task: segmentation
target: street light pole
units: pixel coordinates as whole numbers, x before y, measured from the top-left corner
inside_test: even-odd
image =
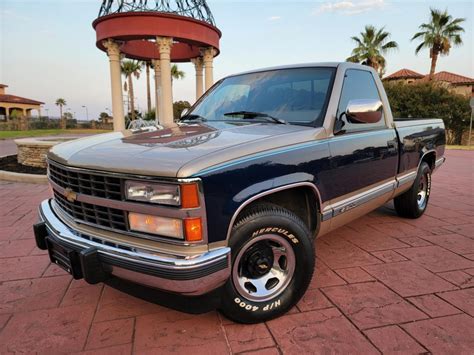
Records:
[[[86,118],[88,122],[89,120],[88,109],[86,105],[82,105],[83,109],[84,107],[86,112]]]

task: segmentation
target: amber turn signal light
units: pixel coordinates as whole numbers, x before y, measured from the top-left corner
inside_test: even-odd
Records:
[[[195,208],[199,207],[199,199],[198,188],[197,184],[193,183],[194,184],[185,184],[181,185],[181,207],[184,208]]]
[[[194,242],[203,240],[202,239],[202,227],[201,218],[189,218],[184,220],[185,232],[185,237],[186,241]]]

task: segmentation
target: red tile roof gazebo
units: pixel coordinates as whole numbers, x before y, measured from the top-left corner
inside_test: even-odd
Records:
[[[19,114],[27,117],[31,115],[31,110],[37,110],[39,116],[40,115],[41,105],[45,103],[35,100],[5,93],[8,86],[0,83],[0,118],[8,120],[12,114]]]

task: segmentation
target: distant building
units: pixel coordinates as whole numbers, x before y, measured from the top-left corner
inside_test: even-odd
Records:
[[[447,88],[451,91],[468,97],[474,96],[474,79],[446,71],[440,71],[442,72],[435,73],[432,80]],[[408,84],[416,82],[429,82],[429,75],[424,75],[408,69],[402,69],[382,79],[385,81],[396,82],[402,82]]]
[[[39,117],[41,113],[41,105],[45,103],[38,101],[26,98],[8,94],[6,94],[6,89],[8,86],[0,83],[0,120],[7,120],[13,116],[22,116],[31,117],[31,110],[36,110]]]
[[[383,79],[385,81],[402,82],[408,84],[412,83],[416,81],[424,78],[424,75],[408,69],[402,69],[388,76]]]

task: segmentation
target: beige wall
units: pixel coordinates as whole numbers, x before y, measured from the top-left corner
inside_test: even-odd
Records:
[[[437,84],[448,89],[452,92],[458,94],[469,97],[474,96],[473,93],[473,85],[452,85],[451,83],[443,81],[436,81]],[[410,84],[418,81],[420,79],[395,79],[391,80],[386,80],[387,82],[396,83],[401,83]]]
[[[23,115],[30,116],[31,112],[31,110],[37,110],[39,116],[41,108],[40,105],[31,105],[15,103],[6,103],[0,102],[0,107],[5,108],[6,110],[7,116],[10,116],[11,109],[15,109],[23,111]]]
[[[399,79],[386,80],[387,82],[394,83],[399,83],[410,84],[415,82],[420,79],[408,78],[404,78],[406,79],[401,78]]]
[[[457,86],[452,86],[449,88],[450,90],[451,91],[461,95],[469,97],[473,96],[472,87],[472,85],[455,85]]]

